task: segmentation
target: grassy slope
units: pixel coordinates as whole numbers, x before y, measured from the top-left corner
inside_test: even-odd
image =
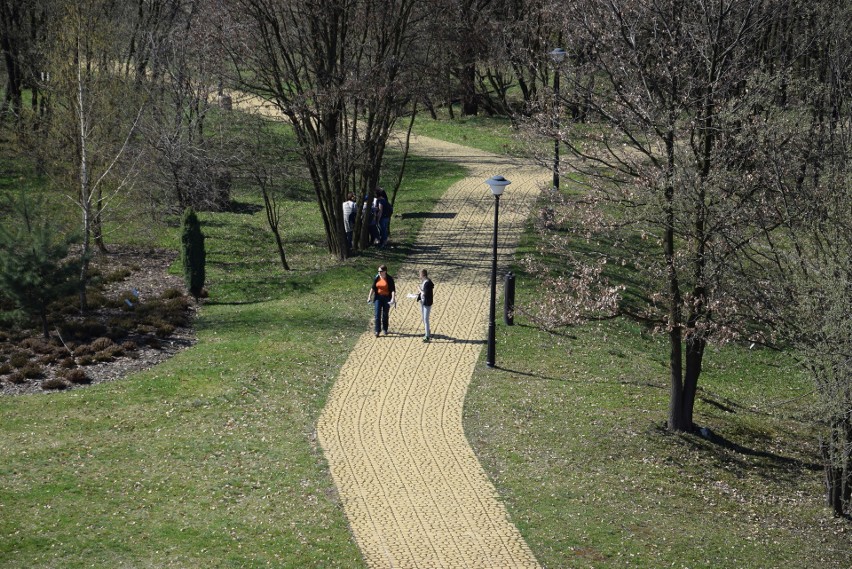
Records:
[[[199,344],[154,369],[121,381],[63,393],[0,400],[0,567],[364,567],[361,557],[350,535],[314,434],[315,423],[338,370],[367,322],[366,287],[378,261],[375,250],[340,265],[326,253],[317,207],[306,198],[289,201],[284,234],[294,272],[283,273],[262,210],[252,214],[200,214],[207,239],[210,298],[197,319]],[[427,210],[460,173],[457,167],[414,159],[409,165],[410,178],[396,203],[399,212]],[[380,257],[384,262],[397,263],[422,221],[416,218],[395,221],[392,230],[396,247]],[[263,202],[243,190],[236,196],[246,212]],[[177,229],[159,227],[163,245],[175,245]],[[125,238],[135,242],[142,231],[129,227]]]
[[[665,340],[625,321],[592,324],[552,335],[537,330],[520,314],[513,328],[498,322],[497,371],[478,366],[465,405],[465,428],[472,445],[539,561],[546,567],[671,567],[848,568],[852,553],[849,522],[833,519],[823,503],[822,473],[810,418],[812,386],[784,354],[735,346],[708,349],[696,407],[696,422],[710,430],[710,439],[689,435],[672,435],[663,428],[668,402],[668,354]],[[518,307],[537,294],[534,277],[516,266]],[[480,144],[478,139],[499,134],[493,127],[466,138],[468,144],[492,151],[500,145],[492,141]],[[527,234],[518,255],[533,250],[532,235]],[[448,127],[428,127],[434,137]]]
[[[307,199],[291,202],[286,235],[293,273],[282,274],[262,214],[202,214],[208,241],[211,298],[200,314],[198,345],[150,371],[122,381],[64,393],[0,400],[0,567],[260,567],[362,567],[314,439],[314,425],[337,370],[369,318],[362,301],[364,286],[377,260],[372,251],[339,267],[325,253],[316,210]],[[769,353],[727,348],[709,354],[695,419],[721,437],[721,444],[661,431],[667,400],[664,344],[628,323],[614,323],[574,330],[561,337],[541,334],[519,317],[512,329],[498,323],[498,371],[478,368],[465,408],[468,436],[531,547],[546,567],[849,567],[849,526],[831,519],[822,505],[813,434],[805,423],[810,385],[781,358]],[[396,206],[399,212],[425,210],[458,173],[417,160]],[[460,126],[432,125],[423,132],[494,150],[510,144],[493,132],[475,131],[459,139]],[[416,233],[417,219],[394,222],[394,239],[409,239]],[[518,272],[518,302],[535,293],[530,277]],[[381,258],[394,264],[406,253],[403,246]],[[257,198],[242,193],[237,200],[257,206]],[[174,243],[174,228],[162,232],[165,243]]]

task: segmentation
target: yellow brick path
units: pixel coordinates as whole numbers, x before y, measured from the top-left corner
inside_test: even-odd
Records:
[[[375,338],[371,328],[362,335],[342,369],[318,424],[318,435],[356,540],[370,568],[482,568],[503,569],[540,567],[512,522],[464,436],[461,413],[466,391],[486,338],[490,284],[494,198],[483,180],[499,173],[512,181],[501,198],[499,216],[498,273],[501,278],[536,195],[549,181],[549,172],[507,158],[425,138],[412,140],[412,154],[455,161],[467,167],[470,175],[450,188],[425,222],[413,251],[404,267],[388,267],[397,284],[398,306],[390,311],[390,336]],[[423,344],[419,306],[405,295],[417,291],[418,270],[427,267],[436,286],[431,322],[434,342]],[[497,363],[499,367],[500,346],[498,337]]]

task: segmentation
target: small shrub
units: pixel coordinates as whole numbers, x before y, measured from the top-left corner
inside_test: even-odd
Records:
[[[8,363],[3,363],[1,364],[0,365],[0,375],[5,375],[10,373],[15,369]]]
[[[127,268],[124,267],[117,269],[110,273],[104,278],[104,282],[108,283],[119,282],[123,281],[133,273]]]
[[[110,301],[103,293],[90,291],[87,295],[87,304],[89,309],[96,309],[102,307],[110,307]]]
[[[83,344],[79,346],[74,350],[74,355],[78,357],[93,354],[95,350],[89,344]]]
[[[114,344],[102,351],[110,353],[113,357],[117,358],[123,356],[124,352],[121,346]]]
[[[111,339],[116,343],[117,343],[124,338],[129,334],[129,330],[125,328],[119,327],[110,327],[107,331],[107,336]]]
[[[51,351],[50,353],[42,355],[38,360],[39,363],[43,365],[49,365],[53,364],[57,362],[62,355],[55,352]]]
[[[146,343],[149,347],[154,349],[158,349],[161,347],[161,343],[159,339],[155,336],[150,336],[146,337]]]
[[[68,304],[63,304],[58,310],[61,315],[67,316],[71,316],[80,313],[79,306],[75,303],[70,303]]]
[[[113,360],[113,353],[109,350],[103,350],[95,353],[93,357],[94,361],[99,362],[108,362]]]
[[[90,338],[96,338],[104,335],[106,331],[106,326],[97,321],[89,320],[81,322],[76,322],[66,323],[63,327],[63,337],[72,338],[78,340],[86,340]]]
[[[25,366],[29,362],[30,358],[29,354],[22,352],[14,352],[10,357],[10,364],[16,368],[21,368]]]
[[[167,322],[161,321],[156,324],[156,335],[162,338],[166,338],[174,332],[175,326]]]
[[[66,374],[65,379],[70,382],[74,384],[87,384],[91,383],[91,379],[85,372],[85,371],[79,368],[71,370]]]
[[[94,359],[93,355],[89,354],[85,354],[78,357],[77,361],[79,365],[84,366],[93,364],[95,360]]]
[[[121,316],[119,317],[114,317],[109,320],[108,325],[111,328],[122,328],[126,330],[129,330],[135,327],[135,321],[132,316]]]
[[[19,370],[21,374],[25,377],[29,379],[33,379],[42,377],[43,373],[43,369],[41,365],[31,362],[26,365]]]
[[[41,387],[44,390],[63,390],[68,388],[69,384],[64,380],[60,378],[52,378],[42,382]]]
[[[64,369],[72,369],[77,367],[76,360],[72,357],[67,357],[59,362],[59,366]]]
[[[140,324],[138,327],[138,331],[143,334],[151,335],[156,333],[156,327],[149,324]]]
[[[130,340],[129,340],[127,341],[126,341],[121,344],[121,348],[126,352],[133,352],[138,350],[138,346],[137,345],[134,341]]]
[[[168,299],[185,298],[183,292],[178,289],[174,288],[169,288],[164,291],[159,297],[163,299]],[[187,304],[188,306],[188,299]]]
[[[8,377],[7,380],[9,383],[19,385],[25,383],[26,379],[23,374],[19,372],[15,372]]]
[[[107,337],[99,337],[90,343],[90,348],[95,352],[99,352],[104,350],[114,345],[113,340]]]
[[[20,343],[21,347],[28,349],[35,353],[40,354],[45,354],[53,350],[49,343],[39,338],[27,338]]]

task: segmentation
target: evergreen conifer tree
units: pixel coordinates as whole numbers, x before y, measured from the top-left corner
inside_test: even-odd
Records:
[[[205,267],[206,257],[204,241],[205,238],[201,230],[200,222],[193,208],[188,207],[183,214],[181,241],[182,245],[182,259],[185,282],[189,291],[196,299],[200,298],[205,280]]]
[[[39,318],[45,339],[49,336],[48,319],[48,305],[73,292],[79,284],[79,274],[82,263],[80,258],[68,258],[69,247],[78,240],[75,236],[60,236],[48,220],[39,221],[31,205],[23,199],[13,206],[14,215],[10,223],[0,228],[0,289],[3,295],[15,308],[12,316],[18,319],[22,317]]]

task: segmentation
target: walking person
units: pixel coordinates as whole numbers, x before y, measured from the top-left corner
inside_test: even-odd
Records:
[[[387,265],[381,265],[378,269],[378,273],[374,279],[371,289],[370,297],[374,305],[374,328],[375,336],[379,338],[380,332],[388,335],[390,308],[396,304],[396,294],[395,283],[393,277],[387,273]]]
[[[432,280],[428,277],[428,273],[426,269],[420,269],[420,276],[421,282],[419,286],[419,293],[417,298],[421,306],[422,319],[424,324],[425,331],[424,342],[430,342],[431,338],[430,321],[430,315],[433,302],[433,296],[434,284]]]
[[[353,251],[353,234],[357,209],[357,207],[354,194],[350,193],[343,205],[344,226],[346,235],[346,239],[349,253]]]

